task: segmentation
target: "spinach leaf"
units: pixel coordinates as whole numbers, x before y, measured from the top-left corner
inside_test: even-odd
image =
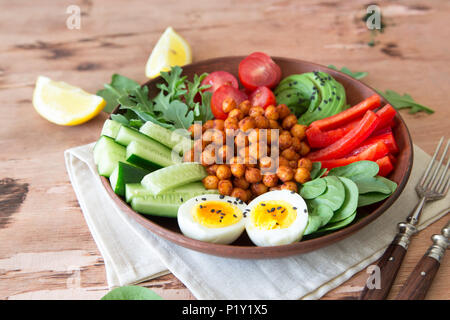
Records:
[[[101,298],[101,300],[164,300],[153,291],[147,288],[139,286],[125,286],[119,287],[114,289]]]
[[[355,213],[357,208],[358,200],[358,188],[356,184],[351,180],[347,178],[343,177],[339,177],[339,180],[343,183],[345,191],[345,199],[342,205],[334,214],[329,223],[332,223],[343,220]]]
[[[330,207],[334,211],[338,210],[342,205],[345,199],[345,191],[343,183],[336,177],[332,176],[328,176],[323,179],[327,182],[327,187],[325,192],[319,196],[311,200],[311,203],[315,205],[324,204]]]
[[[324,193],[327,187],[327,184],[324,178],[320,179],[318,179],[312,180],[307,182],[302,185],[299,194],[305,199],[312,199],[317,197]]]
[[[356,215],[356,211],[350,215],[345,218],[345,219],[331,223],[328,224],[322,228],[319,229],[318,232],[333,231],[342,228],[347,225],[349,224],[355,219]]]
[[[328,176],[334,176],[345,177],[354,180],[354,181],[360,179],[368,177],[373,177],[377,175],[379,170],[379,167],[377,163],[372,161],[362,160],[363,161],[358,161],[345,166],[339,167],[334,168],[329,171]]]
[[[310,174],[311,180],[317,179],[321,177],[327,170],[326,168],[321,169],[321,162],[313,162],[311,172],[310,170]]]
[[[119,104],[118,99],[123,96],[128,94],[132,90],[140,87],[139,83],[131,79],[121,75],[117,74],[113,74],[111,80],[110,84],[104,84],[105,89],[99,90],[96,94],[104,99],[107,103],[103,111],[111,113],[115,107]]]
[[[360,179],[354,180],[358,188],[359,193],[362,194],[373,192],[379,192],[385,194],[390,194],[391,192],[391,188],[387,185],[384,182],[381,178],[383,177],[367,177]]]
[[[434,113],[434,110],[431,109],[414,101],[414,100],[410,95],[405,93],[403,96],[400,94],[392,90],[387,90],[383,93],[382,91],[378,91],[381,95],[385,97],[388,101],[395,109],[399,109],[410,108],[409,113],[414,114],[421,111],[430,114]]]
[[[333,216],[333,211],[328,205],[320,203],[316,203],[308,202],[308,209],[309,213],[308,218],[308,223],[303,235],[308,235],[313,233],[317,231],[321,227],[327,224]]]

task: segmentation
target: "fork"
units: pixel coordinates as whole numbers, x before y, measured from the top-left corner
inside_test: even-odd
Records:
[[[374,288],[371,283],[367,282],[359,298],[361,300],[380,300],[386,298],[391,288],[408,248],[411,238],[417,231],[416,227],[426,202],[442,199],[448,193],[450,177],[446,177],[449,167],[450,161],[448,161],[444,169],[440,169],[445,158],[450,144],[450,139],[447,143],[440,159],[436,166],[436,160],[444,140],[442,136],[434,153],[421,179],[415,188],[420,200],[411,214],[407,217],[405,222],[398,223],[398,232],[391,244],[390,244],[377,264],[378,268],[374,268],[374,272],[379,272],[379,285]]]

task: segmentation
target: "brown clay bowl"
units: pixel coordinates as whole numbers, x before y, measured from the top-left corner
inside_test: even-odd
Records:
[[[178,245],[194,250],[213,255],[234,258],[259,259],[276,258],[306,253],[335,243],[347,237],[370,223],[385,212],[397,199],[403,190],[410,175],[413,159],[413,151],[411,138],[405,123],[397,112],[394,134],[400,150],[395,168],[389,177],[398,184],[397,190],[388,198],[383,201],[368,207],[359,208],[357,218],[353,223],[337,231],[314,238],[287,245],[267,247],[258,247],[253,245],[245,233],[232,244],[228,245],[213,244],[192,239],[184,236],[179,229],[176,219],[138,214],[120,197],[113,192],[108,179],[102,177],[102,183],[114,202],[129,216],[153,233]],[[274,61],[281,67],[283,77],[293,74],[319,70],[330,74],[346,88],[347,102],[353,105],[376,93],[376,91],[359,81],[347,75],[320,65],[305,61],[293,59],[274,57]],[[237,78],[238,64],[245,57],[237,56],[212,59],[191,64],[183,67],[183,74],[192,79],[194,74],[224,70],[234,74]],[[144,84],[149,87],[150,95],[153,96],[157,93],[155,84],[162,81],[159,77]],[[120,109],[116,108],[113,113],[118,113]],[[387,102],[383,98],[382,105]]]

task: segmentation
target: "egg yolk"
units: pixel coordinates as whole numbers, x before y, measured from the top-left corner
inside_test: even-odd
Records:
[[[240,221],[242,217],[242,213],[240,209],[232,204],[227,202],[217,201],[205,201],[200,203],[193,207],[192,211],[192,215],[195,221],[204,226],[208,228],[220,228],[232,225]]]
[[[287,228],[296,220],[297,214],[296,208],[287,202],[282,200],[273,200],[269,201],[265,201],[261,202],[252,208],[251,217],[253,225],[257,228],[263,230],[282,229]]]

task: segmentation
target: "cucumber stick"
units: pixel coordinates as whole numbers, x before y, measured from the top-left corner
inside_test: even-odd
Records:
[[[152,122],[148,121],[141,127],[139,131],[144,134],[157,141],[169,148],[174,149],[178,152],[183,152],[192,148],[193,144],[192,140],[186,136],[162,127]]]
[[[166,167],[152,172],[144,177],[141,182],[143,186],[149,190],[152,194],[157,195],[165,191],[191,182],[198,181],[206,177],[207,173],[205,169],[202,165],[197,163],[188,162],[186,163],[181,163]]]
[[[97,165],[98,171],[101,176],[109,177],[112,173],[116,167],[119,161],[126,162],[126,148],[121,145],[116,143],[112,138],[105,136],[101,136],[97,142],[94,147],[94,161]]]
[[[175,189],[170,189],[162,193],[163,194],[183,193],[186,194],[193,192],[203,194],[217,194],[219,190],[215,189],[207,189],[203,186],[202,182],[193,182],[174,188]],[[137,197],[148,196],[153,194],[148,190],[140,183],[127,183],[125,187],[125,197],[127,202],[131,202],[132,198]]]
[[[116,138],[120,128],[121,128],[122,124],[116,121],[109,119],[107,119],[104,124],[101,133],[101,135],[110,137],[114,139]]]
[[[170,193],[166,194],[154,195],[136,196],[131,199],[131,207],[136,211],[143,214],[147,214],[151,215],[169,217],[176,217],[178,212],[178,208],[185,202],[189,199],[198,196],[205,194],[203,191],[189,191],[191,192],[175,193]]]
[[[177,154],[174,154],[172,160],[172,152],[167,148],[161,149],[157,147],[156,148],[150,144],[147,144],[136,141],[132,141],[126,149],[126,157],[127,161],[136,165],[153,171],[159,168],[169,166],[182,161]]]
[[[110,180],[111,186],[115,193],[121,196],[125,196],[125,185],[128,183],[133,183],[140,182],[145,175],[149,173],[149,171],[144,169],[133,166],[119,161],[116,167],[109,178]]]

